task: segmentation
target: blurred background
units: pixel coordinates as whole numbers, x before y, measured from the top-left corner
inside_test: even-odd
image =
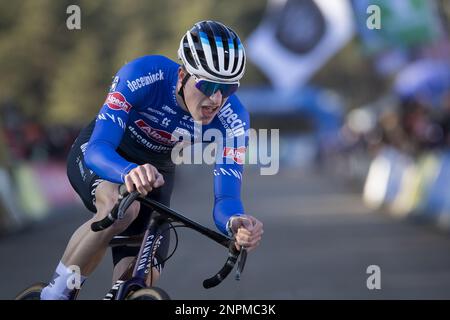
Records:
[[[443,0],[316,0],[180,1],[166,0],[138,1],[88,1],[21,0],[0,3],[0,157],[0,270],[9,281],[0,284],[0,299],[10,299],[23,288],[36,281],[48,281],[73,231],[90,216],[68,184],[65,171],[65,160],[71,145],[82,127],[88,124],[101,107],[115,72],[126,62],[146,54],[161,54],[175,60],[180,37],[198,20],[214,19],[231,26],[243,40],[248,56],[247,70],[238,95],[251,114],[252,129],[280,129],[280,172],[271,176],[260,176],[259,165],[247,164],[242,193],[247,212],[261,218],[265,225],[264,240],[260,248],[251,254],[242,282],[228,280],[219,288],[206,291],[201,288],[201,280],[216,271],[223,261],[225,252],[192,232],[182,231],[178,253],[167,264],[161,284],[175,299],[285,299],[450,298],[450,187],[450,40],[449,36],[450,2]],[[213,228],[211,213],[213,200],[211,167],[186,165],[179,168],[172,206],[190,217]],[[98,299],[109,289],[112,263],[109,256],[87,283],[80,298]],[[368,290],[366,281],[368,265],[378,265],[381,270],[381,290]],[[68,30],[67,21],[73,13],[65,11],[71,5],[78,5],[81,14],[80,29]]]

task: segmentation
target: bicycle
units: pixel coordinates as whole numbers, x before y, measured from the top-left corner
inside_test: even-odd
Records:
[[[247,252],[245,248],[236,249],[234,239],[209,229],[198,223],[187,218],[181,214],[158,202],[147,197],[143,197],[137,192],[128,193],[123,184],[119,188],[119,199],[109,215],[100,221],[94,222],[91,226],[92,231],[98,232],[111,226],[117,219],[121,219],[130,205],[136,200],[151,208],[152,212],[146,221],[147,227],[143,235],[135,236],[115,236],[111,241],[109,246],[126,245],[140,245],[140,249],[138,254],[129,265],[127,269],[119,278],[102,300],[167,300],[171,298],[162,288],[146,285],[147,278],[152,276],[152,271],[155,252],[154,247],[161,238],[162,233],[173,228],[176,240],[174,249],[163,262],[167,261],[176,252],[178,241],[178,236],[175,228],[186,227],[198,232],[228,249],[228,257],[223,267],[213,276],[203,281],[203,287],[207,289],[217,286],[230,274],[239,258],[235,279],[239,281],[244,268],[247,256]],[[15,300],[38,300],[40,296],[40,291],[48,284],[44,283],[36,283],[23,291],[16,296]],[[157,233],[158,228],[167,222],[171,226],[161,232]],[[79,291],[78,289],[71,298],[72,301],[77,298]]]

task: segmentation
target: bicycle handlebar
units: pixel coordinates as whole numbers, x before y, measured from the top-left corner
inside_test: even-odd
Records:
[[[219,284],[227,277],[234,267],[240,255],[241,255],[241,258],[236,275],[236,280],[240,280],[240,274],[242,273],[246,258],[246,250],[242,246],[240,251],[236,249],[235,245],[235,241],[230,241],[228,258],[227,259],[224,266],[222,268],[216,275],[210,278],[203,281],[203,288],[208,289],[216,286]]]
[[[160,203],[148,198],[139,198],[140,194],[136,191],[132,192],[131,194],[127,192],[125,185],[119,186],[119,196],[118,201],[112,209],[110,214],[103,219],[91,224],[91,230],[95,232],[101,231],[108,228],[118,219],[122,218],[125,212],[132,203],[136,200],[143,202],[157,211],[161,212],[182,223],[186,226],[199,232],[222,245],[228,247],[228,256],[224,265],[216,275],[203,281],[203,287],[206,289],[214,287],[221,283],[227,277],[234,267],[239,257],[241,257],[238,266],[235,279],[240,281],[240,276],[245,265],[247,254],[246,249],[242,247],[238,251],[235,246],[235,240],[227,237],[202,226],[195,222],[190,220]]]

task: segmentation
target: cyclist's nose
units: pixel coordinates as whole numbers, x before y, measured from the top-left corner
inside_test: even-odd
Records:
[[[216,105],[217,105],[221,104],[222,100],[223,96],[222,98],[222,94],[219,89],[218,91],[217,91],[212,95],[208,98]]]

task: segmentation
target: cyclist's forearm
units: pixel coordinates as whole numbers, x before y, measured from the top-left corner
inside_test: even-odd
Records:
[[[225,164],[223,160],[222,164],[216,164],[214,171],[214,188],[215,200],[213,213],[215,224],[222,233],[227,234],[226,224],[231,216],[236,215],[245,214],[242,202],[240,198],[241,190],[241,184],[243,169],[243,165],[235,163],[231,164]]]
[[[217,199],[217,196],[214,206],[213,214],[215,223],[218,229],[224,234],[228,235],[227,227],[227,223],[229,219],[233,216],[240,215],[244,214],[244,210],[242,202],[239,198],[227,198],[229,197]]]

